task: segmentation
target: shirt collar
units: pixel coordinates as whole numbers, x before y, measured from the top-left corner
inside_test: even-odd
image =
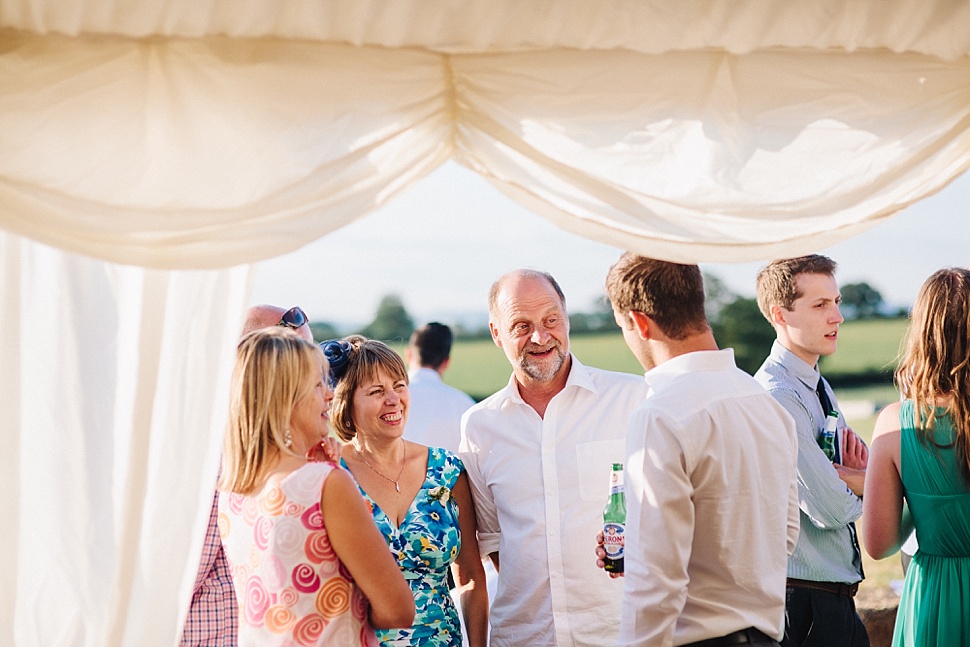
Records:
[[[560,393],[574,386],[578,388],[583,388],[595,394],[597,390],[587,368],[570,352],[570,371],[565,385]],[[507,400],[518,403],[526,404],[522,398],[519,391],[518,384],[513,373],[507,385],[503,390],[503,402]]]
[[[821,376],[818,365],[812,366],[807,363],[785,347],[776,339],[773,343],[770,357],[783,367],[794,377],[800,381],[810,389],[815,390]]]
[[[666,361],[645,373],[645,379],[651,392],[659,390],[683,374],[700,371],[722,371],[731,369],[736,367],[733,348],[727,348],[722,350],[698,351],[683,354]]]
[[[433,369],[425,367],[420,367],[415,370],[409,372],[409,381],[420,381],[425,382],[434,381],[441,382],[441,377],[439,373]]]

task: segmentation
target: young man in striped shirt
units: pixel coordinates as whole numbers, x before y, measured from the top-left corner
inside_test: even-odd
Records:
[[[868,451],[863,442],[846,425],[830,386],[819,373],[818,359],[836,352],[839,326],[843,320],[839,308],[841,297],[835,275],[836,263],[825,256],[814,255],[773,261],[757,277],[757,301],[762,312],[775,329],[777,337],[770,354],[754,377],[795,419],[798,444],[797,478],[800,514],[800,535],[794,552],[788,560],[785,635],[781,646],[866,647],[870,644],[867,633],[852,600],[864,575],[854,522],[861,516],[863,487]],[[837,412],[843,440],[833,458],[828,457],[818,442],[829,412]]]

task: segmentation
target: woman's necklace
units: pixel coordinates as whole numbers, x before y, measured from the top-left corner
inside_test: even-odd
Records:
[[[387,476],[377,469],[366,460],[357,446],[355,444],[355,451],[360,460],[371,470],[389,482],[393,483],[397,492],[400,493],[399,481],[406,466],[406,456],[407,444],[405,440],[404,445],[404,451],[402,465],[401,469],[395,480]]]

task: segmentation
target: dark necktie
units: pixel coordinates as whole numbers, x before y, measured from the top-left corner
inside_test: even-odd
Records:
[[[816,388],[816,393],[823,410],[823,416],[827,417],[830,412],[834,411],[831,401],[827,394],[821,375]],[[840,447],[836,437],[834,462],[839,463],[841,462],[841,447]],[[823,426],[827,421],[823,419]]]
[[[823,409],[826,418],[834,409],[825,389],[823,381],[820,375],[816,390],[819,401]],[[853,561],[858,565],[860,571],[863,575],[861,557],[861,551],[858,542],[856,529],[854,523],[849,523],[848,526],[852,543],[855,553]],[[834,462],[841,463],[841,450],[840,443],[836,442]]]

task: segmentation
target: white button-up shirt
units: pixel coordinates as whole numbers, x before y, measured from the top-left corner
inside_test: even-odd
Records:
[[[404,437],[411,441],[431,447],[441,447],[457,454],[460,441],[460,426],[463,413],[474,404],[474,400],[464,392],[443,383],[440,374],[431,368],[422,367],[409,373],[409,382],[410,403]]]
[[[622,580],[614,580],[595,566],[595,536],[602,528],[612,463],[623,463],[625,430],[630,413],[643,401],[647,389],[641,377],[584,367],[573,355],[566,387],[551,400],[542,419],[521,397],[514,376],[507,387],[470,409],[463,418],[461,455],[471,484],[478,517],[479,543],[483,555],[498,551],[500,556],[498,587],[491,613],[491,645],[495,647],[589,646],[596,647],[611,644],[617,638]]]
[[[631,416],[627,440],[626,488],[627,510],[624,591],[619,645],[626,647],[667,647],[718,637],[752,626],[779,640],[783,634],[787,559],[797,542],[799,515],[796,481],[797,444],[793,419],[753,378],[735,367],[732,349],[688,353],[668,361],[645,373],[651,392],[641,408]]]

